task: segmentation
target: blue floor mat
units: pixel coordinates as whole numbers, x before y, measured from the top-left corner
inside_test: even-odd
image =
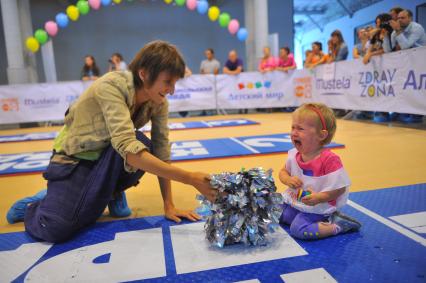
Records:
[[[181,130],[194,129],[207,128],[230,127],[236,126],[257,125],[261,123],[247,119],[227,119],[225,120],[195,121],[183,122],[169,123],[169,130]],[[13,135],[0,135],[0,143],[19,142],[30,141],[45,140],[49,140],[53,139],[57,136],[58,132],[43,132],[39,133],[33,133]],[[151,125],[147,125],[138,130],[145,132],[149,132],[151,129]]]
[[[223,158],[241,156],[248,156],[286,152],[293,147],[289,134],[274,134],[272,135],[253,136],[199,140],[180,141],[172,142],[171,149],[171,158],[173,162],[206,159]],[[44,171],[49,163],[51,152],[35,152],[31,153],[7,154],[0,154],[0,176],[16,175],[21,174],[35,173]],[[343,146],[342,144],[332,143],[326,147],[334,148]]]
[[[44,251],[24,268],[19,269],[20,263],[25,261],[26,255],[10,252],[25,244],[35,242],[24,233],[0,234],[0,281],[22,282],[25,280],[50,279],[54,282],[73,281],[140,281],[144,279],[148,282],[233,282],[245,280],[259,280],[254,282],[281,282],[281,278],[297,272],[304,274],[314,270],[320,270],[325,277],[316,277],[314,282],[334,282],[322,280],[327,276],[339,282],[426,282],[426,250],[425,246],[403,235],[349,205],[343,211],[361,221],[363,226],[360,232],[341,235],[317,241],[307,241],[295,240],[287,235],[288,227],[283,226],[283,237],[277,238],[284,244],[280,247],[283,258],[265,259],[265,255],[253,248],[227,248],[222,251],[224,256],[219,260],[211,256],[216,250],[209,248],[200,248],[205,240],[201,238],[197,243],[184,231],[191,231],[190,227],[198,227],[202,236],[202,225],[185,221],[178,225],[159,216],[99,223],[82,232],[69,242],[46,247]],[[350,200],[386,218],[396,215],[426,211],[425,193],[426,184],[355,193],[350,196]],[[197,266],[200,260],[207,264],[205,270],[190,272],[182,272],[181,264],[187,262]],[[209,268],[227,260],[230,251],[237,255],[235,263],[230,263],[220,268]],[[242,264],[238,258],[249,258],[254,262]],[[299,254],[284,255],[296,246]],[[266,253],[274,253],[273,248],[266,247]],[[174,244],[176,239],[181,239],[180,245]],[[14,268],[16,276],[11,278]],[[157,254],[153,251],[157,245]],[[297,282],[303,282],[302,276]],[[418,234],[424,238],[425,234]],[[186,267],[191,269],[191,264]]]

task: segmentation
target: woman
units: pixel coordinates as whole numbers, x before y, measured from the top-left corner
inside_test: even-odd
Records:
[[[95,60],[93,56],[92,55],[89,55],[85,56],[85,63],[82,69],[81,76],[82,81],[95,80],[99,77],[100,72]]]
[[[258,68],[259,72],[264,73],[269,72],[275,70],[275,69],[277,65],[276,59],[272,56],[271,57],[270,48],[268,47],[264,47],[263,49],[263,53],[264,55],[259,64]]]
[[[309,68],[310,69],[315,67],[318,65],[323,63],[323,59],[322,61],[324,55],[322,51],[322,44],[319,42],[313,42],[312,45],[312,51],[310,55],[310,56],[307,57],[305,63],[305,68]]]
[[[198,215],[190,211],[180,210],[174,207],[171,192],[171,180],[185,183],[193,186],[210,200],[214,200],[217,192],[210,187],[207,173],[191,172],[170,165],[170,151],[167,126],[168,110],[167,94],[173,94],[176,81],[184,76],[185,64],[176,47],[165,42],[157,41],[148,44],[138,52],[130,65],[130,71],[117,71],[108,73],[94,82],[70,108],[66,113],[64,126],[54,143],[54,152],[44,177],[48,180],[47,187],[47,194],[40,193],[34,197],[24,199],[13,205],[8,214],[8,222],[24,221],[27,232],[35,238],[51,242],[61,242],[68,239],[84,228],[94,223],[108,205],[111,213],[120,212],[127,207],[125,200],[124,190],[137,184],[142,175],[147,172],[157,175],[164,203],[164,209],[166,218],[179,222],[181,216],[193,221],[200,219]],[[152,124],[151,141],[143,134],[134,130],[146,124],[150,119]]]
[[[296,63],[294,59],[294,56],[290,51],[289,47],[286,46],[281,48],[280,47],[279,58],[276,70],[287,72],[290,70],[296,69],[297,68]]]
[[[368,39],[369,39],[367,31],[365,28],[362,28],[358,31],[357,36],[358,34],[359,43],[354,46],[353,51],[353,58],[356,59],[364,57],[367,52],[367,47]]]
[[[328,61],[332,62],[336,62],[346,60],[348,56],[348,48],[345,42],[344,41],[342,34],[339,30],[334,30],[331,34],[331,40],[334,46],[332,56],[330,60]]]

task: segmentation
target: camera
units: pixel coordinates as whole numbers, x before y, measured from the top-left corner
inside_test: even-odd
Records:
[[[393,29],[390,24],[391,19],[392,21],[392,16],[389,14],[381,14],[376,18],[380,19],[380,26],[378,26],[382,29],[384,29],[390,34],[392,33]]]

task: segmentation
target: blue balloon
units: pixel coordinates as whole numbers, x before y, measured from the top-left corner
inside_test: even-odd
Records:
[[[237,33],[237,38],[241,41],[245,41],[247,39],[248,35],[247,29],[243,28],[240,28]]]
[[[101,4],[104,6],[107,6],[111,4],[111,0],[101,0]]]
[[[68,25],[69,21],[68,16],[66,14],[62,13],[58,13],[55,18],[56,22],[57,23],[59,27],[64,28]]]
[[[203,0],[199,0],[198,2],[197,0],[197,11],[201,14],[205,14],[208,10],[209,6],[207,1]]]

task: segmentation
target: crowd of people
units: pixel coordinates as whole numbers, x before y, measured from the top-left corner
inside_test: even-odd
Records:
[[[368,64],[372,56],[379,56],[385,53],[423,46],[426,46],[426,35],[423,27],[419,24],[413,21],[413,14],[410,10],[399,7],[394,7],[387,13],[383,13],[378,15],[375,20],[375,26],[367,26],[357,30],[358,42],[354,47],[352,53],[354,59],[362,58],[363,64]],[[337,29],[332,32],[329,40],[327,53],[323,52],[322,47],[322,43],[317,41],[312,43],[312,49],[306,50],[304,68],[313,68],[321,64],[336,62],[348,59],[348,48],[340,30]]]
[[[286,72],[297,68],[293,53],[291,53],[289,47],[285,46],[280,49],[278,58],[272,56],[269,47],[265,47],[263,51],[264,55],[260,61],[257,70],[263,73],[270,71],[278,70]],[[204,52],[206,59],[201,61],[199,73],[202,74],[211,74],[218,75],[221,71],[221,64],[215,57],[215,51],[211,48],[207,48]],[[232,49],[228,54],[228,57],[223,66],[222,71],[223,74],[233,75],[237,75],[244,71],[244,65],[243,61],[239,56],[236,50]],[[95,59],[91,54],[84,57],[85,62],[81,72],[81,80],[94,80],[98,78],[100,74],[100,71]],[[120,53],[114,53],[109,60],[108,72],[128,69],[127,65]],[[186,65],[185,78],[193,74],[192,70]]]
[[[426,36],[423,26],[413,21],[413,15],[410,10],[399,7],[394,7],[387,13],[379,14],[375,20],[375,26],[366,26],[357,30],[358,43],[353,48],[352,53],[353,59],[361,59],[364,64],[368,64],[373,56],[379,56],[385,53],[418,47],[426,45]],[[336,29],[331,34],[327,44],[327,53],[323,49],[323,44],[318,41],[313,42],[311,49],[305,51],[304,67],[310,69],[314,68],[319,65],[348,60],[349,50],[341,31]],[[220,61],[215,56],[213,48],[207,48],[204,52],[205,58],[200,65],[199,74],[220,74],[237,75],[244,71],[244,62],[235,49],[228,52],[228,57],[222,69]],[[294,56],[289,47],[285,46],[280,48],[278,57],[272,56],[270,47],[265,46],[263,50],[263,56],[259,61],[257,69],[261,73],[271,72],[276,70],[286,72],[297,68]],[[81,80],[94,80],[99,77],[100,71],[93,56],[87,54],[81,74]],[[121,53],[114,53],[109,60],[109,66],[108,71],[123,70],[128,69]],[[389,121],[388,113],[361,112],[360,118],[373,118],[378,121]],[[423,117],[415,115],[409,115],[403,118],[408,122]],[[186,66],[185,77],[192,75],[193,71]],[[347,112],[337,110],[338,115]],[[181,112],[181,116],[186,116],[188,112]],[[207,111],[203,111],[200,115],[206,115]],[[244,114],[248,110],[243,110]]]

